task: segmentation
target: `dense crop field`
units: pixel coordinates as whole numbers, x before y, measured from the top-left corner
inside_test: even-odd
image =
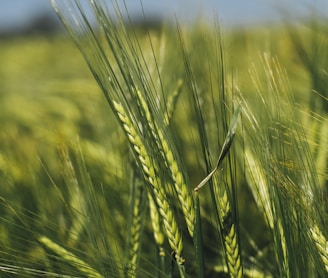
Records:
[[[134,29],[128,24],[111,22],[110,18],[99,17],[99,30],[89,30],[79,10],[73,10],[80,23],[76,29],[69,13],[60,7],[59,12],[78,47],[67,34],[0,39],[0,272],[3,277],[243,277],[326,277],[328,270],[327,176],[328,152],[328,49],[327,22],[323,20],[309,20],[295,26],[284,24],[268,27],[232,30],[228,31],[198,23],[193,26],[167,25],[157,29]],[[96,15],[102,16],[102,10],[95,6]]]

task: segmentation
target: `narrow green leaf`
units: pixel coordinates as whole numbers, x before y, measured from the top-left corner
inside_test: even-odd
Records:
[[[233,141],[235,134],[238,122],[238,118],[240,111],[240,104],[239,104],[236,109],[230,124],[228,132],[223,145],[217,162],[215,167],[194,189],[194,191],[198,192],[211,178],[215,172],[216,172],[223,160],[225,158],[229,151]]]

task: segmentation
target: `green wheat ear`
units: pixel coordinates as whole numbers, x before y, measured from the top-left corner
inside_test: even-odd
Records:
[[[310,230],[310,235],[313,240],[314,241],[316,246],[321,260],[327,273],[328,273],[328,242],[327,240],[317,225],[314,225]]]
[[[236,223],[234,223],[233,213],[233,209],[227,193],[227,189],[220,189],[217,178],[214,181],[214,189],[216,202],[218,205],[218,213],[220,224],[221,229],[220,229],[223,241],[224,248],[226,261],[230,277],[234,277],[239,278],[243,277],[243,266],[241,260],[240,244],[239,243],[236,228]]]
[[[76,255],[54,242],[52,240],[45,236],[40,236],[37,240],[44,246],[59,256],[65,261],[75,267],[82,273],[88,277],[97,278],[101,278],[104,277],[100,274],[98,272],[85,262],[76,256]]]
[[[160,218],[160,216],[158,212],[158,209],[152,196],[149,192],[148,195],[148,199],[150,214],[151,222],[153,230],[153,235],[156,243],[159,248],[159,255],[161,256],[165,256],[164,250],[163,247],[165,236],[163,233]]]
[[[121,104],[113,100],[113,106],[121,122],[121,123],[137,159],[145,179],[151,187],[149,187],[154,197],[161,216],[169,243],[171,247],[174,251],[179,265],[182,265],[184,261],[181,255],[183,247],[182,238],[173,211],[170,207],[161,183],[156,175],[156,171],[153,164],[150,160],[150,156],[146,149],[146,148],[136,130]]]
[[[138,264],[138,259],[140,251],[140,247],[141,243],[140,244],[143,222],[143,205],[145,194],[145,190],[140,180],[136,177],[134,181],[134,190],[132,200],[132,220],[129,226],[129,235],[127,249],[127,253],[125,267],[125,275],[128,277],[136,277],[137,270]]]
[[[230,277],[234,277],[239,278],[243,277],[243,268],[241,262],[240,253],[238,244],[237,239],[237,235],[235,229],[235,225],[232,225],[229,232],[224,236],[224,243],[226,252],[228,268],[229,269]]]
[[[166,107],[166,112],[164,116],[164,122],[166,126],[169,126],[171,122],[172,117],[175,110],[178,98],[181,93],[183,88],[183,84],[184,84],[182,79],[179,79],[177,83],[176,87],[172,94],[169,95]]]
[[[172,151],[173,147],[167,137],[167,135],[161,127],[155,123],[151,115],[150,109],[144,97],[140,91],[137,91],[136,94],[137,95],[139,104],[146,118],[146,121],[149,126],[151,133],[156,144],[165,162],[166,166],[169,170],[174,186],[174,188],[177,193],[178,198],[186,221],[189,234],[193,237],[195,222],[195,212],[194,201],[190,191],[188,187],[184,177],[183,172],[178,162],[178,158],[176,157],[176,153]],[[182,87],[182,82],[177,85]],[[175,97],[173,94],[173,98]],[[174,104],[172,103],[170,106]]]

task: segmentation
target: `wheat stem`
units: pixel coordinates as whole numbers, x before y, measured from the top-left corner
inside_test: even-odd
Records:
[[[70,200],[69,204],[72,209],[72,213],[74,214],[73,222],[69,234],[68,245],[72,246],[78,241],[79,237],[83,230],[85,226],[87,215],[85,198],[81,191],[74,167],[70,158],[67,147],[62,147],[59,151],[62,160],[64,165],[63,170],[64,177],[70,196]]]

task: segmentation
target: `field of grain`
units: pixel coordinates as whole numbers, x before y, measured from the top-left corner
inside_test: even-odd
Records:
[[[101,6],[94,6],[100,29],[89,29],[79,10],[73,10],[71,15],[59,6],[59,13],[71,35],[60,33],[50,36],[13,37],[0,39],[0,268],[1,277],[309,277],[324,277],[328,271],[327,187],[328,141],[328,50],[327,21],[305,20],[294,26],[286,24],[231,30],[198,23],[194,26],[164,25],[160,28],[131,28],[130,24],[113,22],[108,16],[104,21]],[[74,12],[80,25],[70,19]]]

